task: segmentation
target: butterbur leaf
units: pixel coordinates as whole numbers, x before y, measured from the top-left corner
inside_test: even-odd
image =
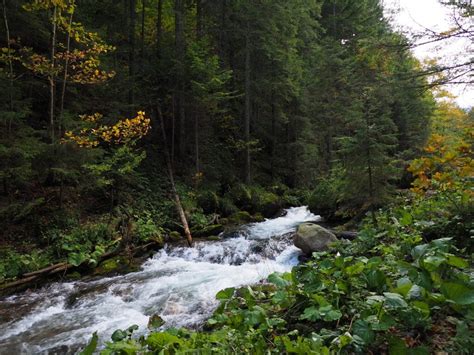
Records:
[[[423,244],[417,246],[412,249],[411,254],[413,258],[413,259],[417,260],[418,259],[423,255],[425,254],[429,246],[428,244]]]
[[[423,259],[423,267],[427,270],[431,272],[432,271],[434,271],[438,269],[440,265],[446,261],[446,258],[439,256],[429,256]]]
[[[364,343],[364,345],[368,345],[372,343],[375,337],[375,334],[371,328],[369,323],[363,320],[357,320],[354,324],[353,328],[354,334],[355,335],[356,335],[362,339]]]
[[[331,310],[324,314],[323,319],[323,320],[328,322],[337,320],[341,318],[342,317],[342,313],[338,310],[331,309]]]
[[[380,319],[376,317],[375,318],[374,322],[371,322],[371,328],[376,331],[386,331],[395,325],[396,323],[395,319],[391,317],[391,316],[387,314],[383,314],[380,318]]]
[[[300,319],[305,320],[316,321],[320,319],[321,319],[321,315],[319,312],[318,308],[314,306],[313,306],[305,309],[302,316],[300,316]]]
[[[394,293],[385,292],[384,294],[385,300],[385,305],[390,308],[396,309],[397,308],[402,308],[407,307],[407,303],[406,302],[400,294]]]
[[[176,345],[183,343],[177,336],[173,335],[168,332],[162,332],[160,333],[154,333],[150,334],[146,340],[147,345],[153,350],[162,350],[163,348],[167,349],[172,348]]]
[[[227,288],[218,292],[216,295],[216,299],[222,301],[226,300],[230,300],[234,294],[235,290],[235,288],[234,288],[230,287],[232,288]]]
[[[425,318],[429,317],[430,313],[430,308],[428,304],[424,302],[419,301],[415,301],[410,304],[421,313],[422,313]]]
[[[114,331],[111,337],[112,341],[117,342],[122,340],[126,338],[127,337],[127,333],[122,330],[118,329],[119,330]]]
[[[290,282],[284,279],[280,274],[276,273],[271,273],[273,274],[269,275],[268,280],[269,282],[274,284],[277,286],[281,287],[285,287],[289,285],[290,283]]]
[[[94,332],[90,341],[86,347],[78,354],[81,355],[93,355],[97,347],[98,343],[98,337],[97,332]]]
[[[161,327],[165,322],[162,317],[156,314],[149,318],[148,327],[150,329],[155,329]]]
[[[467,305],[474,304],[474,289],[468,287],[462,284],[451,282],[444,282],[441,287],[441,291],[448,299],[453,301],[459,305]]]
[[[459,257],[452,255],[448,255],[447,258],[447,264],[459,268],[467,268],[469,265],[469,263],[465,260]]]

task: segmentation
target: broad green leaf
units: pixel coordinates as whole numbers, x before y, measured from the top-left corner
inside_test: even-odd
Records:
[[[97,347],[98,343],[98,337],[97,332],[94,332],[90,341],[86,347],[78,354],[81,355],[93,355]]]
[[[156,314],[149,318],[148,324],[148,328],[151,329],[155,329],[161,327],[165,322],[162,317]]]
[[[400,294],[394,293],[385,292],[383,294],[385,298],[385,305],[392,309],[408,307],[406,302]]]
[[[319,312],[318,308],[314,306],[313,306],[306,308],[303,313],[304,314],[300,316],[300,319],[305,320],[316,321],[320,319],[321,319],[321,315]]]
[[[425,258],[423,258],[422,264],[425,269],[431,272],[437,270],[441,264],[445,262],[447,258],[440,256],[429,256]]]
[[[290,283],[290,282],[284,279],[280,274],[276,273],[271,273],[273,274],[269,275],[268,280],[269,282],[274,284],[279,287],[285,287],[291,284]]]
[[[150,334],[146,340],[147,345],[153,350],[160,350],[164,348],[166,349],[182,343],[182,340],[177,337],[177,336],[170,334],[167,332],[161,332],[159,333],[154,333]]]
[[[371,328],[369,323],[363,320],[357,320],[354,324],[353,328],[354,334],[358,336],[363,340],[365,345],[368,345],[372,343],[375,338],[375,334]]]
[[[468,287],[464,285],[459,283],[449,282],[444,282],[441,287],[441,291],[446,297],[454,302],[459,305],[467,305],[474,304],[474,289]]]
[[[227,288],[218,292],[216,295],[216,299],[222,301],[231,299],[235,292],[235,288],[234,288],[230,287],[232,288]]]
[[[122,340],[126,338],[127,337],[127,333],[122,330],[118,329],[119,330],[115,330],[112,335],[111,338],[114,342],[117,342]]]
[[[430,313],[430,308],[428,304],[424,302],[418,301],[413,301],[411,304],[413,307],[414,308],[421,312],[425,318],[429,317]]]
[[[447,258],[447,264],[459,268],[467,268],[469,265],[469,263],[465,260],[459,257],[452,255],[448,255]]]

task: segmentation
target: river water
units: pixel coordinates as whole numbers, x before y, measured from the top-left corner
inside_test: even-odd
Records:
[[[74,353],[90,339],[92,333],[97,331],[101,341],[108,341],[113,331],[135,324],[139,326],[139,333],[146,333],[149,317],[158,313],[166,322],[164,327],[197,327],[210,316],[218,303],[215,299],[215,293],[224,288],[256,283],[273,273],[289,271],[298,261],[299,250],[292,245],[291,234],[301,222],[318,221],[320,217],[313,214],[305,207],[289,208],[284,216],[245,226],[218,241],[195,242],[195,248],[179,247],[166,247],[144,263],[140,271],[124,275],[85,282],[80,281],[55,283],[34,292],[20,294],[0,300],[0,354],[63,354]]]

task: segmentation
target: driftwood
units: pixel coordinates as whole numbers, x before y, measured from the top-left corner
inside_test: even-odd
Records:
[[[163,115],[162,116],[161,108],[157,105],[157,112],[160,122],[163,140],[166,162],[167,163],[168,175],[177,211],[183,226],[184,231],[187,241],[188,245],[191,247],[193,243],[192,236],[190,230],[184,210],[181,203],[180,198],[175,186],[173,170],[167,144],[166,132],[165,131]]]

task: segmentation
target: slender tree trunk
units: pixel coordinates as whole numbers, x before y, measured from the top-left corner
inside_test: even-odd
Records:
[[[245,182],[250,185],[251,179],[251,175],[250,168],[251,163],[250,150],[250,131],[251,109],[250,86],[251,88],[250,63],[250,43],[249,24],[247,23],[246,39],[245,44],[245,104],[244,127],[244,137],[246,145],[245,150],[245,170],[244,168]]]
[[[198,108],[195,114],[195,123],[194,127],[195,137],[195,164],[196,174],[197,176],[200,172],[200,165],[199,146],[199,110]]]
[[[276,176],[275,170],[276,148],[276,111],[275,96],[274,91],[272,88],[271,101],[271,134],[272,138],[271,143],[271,173],[272,181],[274,181]]]
[[[135,76],[135,38],[136,16],[136,0],[129,0],[129,20],[130,18],[129,27],[129,79],[130,83],[129,90],[129,104],[133,106],[135,98],[134,96]]]
[[[370,209],[372,220],[374,225],[377,226],[377,221],[375,213],[374,198],[374,187],[373,178],[372,163],[371,148],[370,125],[369,115],[370,114],[366,113],[366,134],[367,140],[366,145],[367,165],[368,179],[369,191]]]
[[[192,237],[186,217],[184,210],[181,203],[180,198],[175,186],[173,170],[167,146],[167,141],[165,129],[163,116],[161,110],[159,106],[157,106],[157,113],[159,117],[163,139],[165,155],[170,183],[174,197],[175,203],[179,217],[180,217],[188,244],[190,247],[193,245],[193,241]]]
[[[185,88],[184,77],[185,42],[184,31],[184,26],[185,13],[184,0],[175,0],[175,35],[176,57],[178,68],[178,73],[177,77],[178,81],[177,103],[179,128],[179,137],[178,144],[179,156],[182,160],[185,155],[185,147],[186,129],[185,125],[186,121],[185,112],[185,103],[184,92]]]
[[[74,2],[71,4],[73,8],[70,15],[69,22],[69,27],[67,33],[66,56],[64,65],[65,65],[62,85],[61,92],[60,111],[58,119],[58,129],[59,137],[63,136],[62,135],[62,130],[63,118],[65,98],[66,89],[68,73],[69,63],[70,50],[71,36],[71,28],[73,19],[74,11]]]
[[[194,115],[194,125],[195,147],[195,163],[196,177],[197,179],[200,172],[200,166],[199,143],[199,125],[201,110],[200,103],[196,101],[196,105]],[[198,43],[201,39],[202,35],[202,0],[196,0],[196,36]]]
[[[202,36],[203,29],[202,20],[202,0],[196,0],[196,31],[197,39],[199,40]]]
[[[172,129],[171,146],[171,164],[174,169],[175,163],[175,157],[176,137],[176,99],[175,95],[173,95],[172,102],[172,111],[173,115],[172,116],[172,124],[171,131]]]
[[[158,12],[156,26],[157,31],[156,40],[156,44],[157,56],[159,59],[161,55],[161,51],[162,31],[162,18],[163,4],[163,0],[158,0]]]
[[[10,112],[14,111],[13,110],[13,85],[14,79],[13,64],[10,56],[11,54],[11,41],[8,20],[7,13],[6,0],[3,0],[3,16],[6,33],[6,39],[8,51],[8,57],[9,79],[9,104],[8,102]],[[7,137],[11,137],[12,123],[12,117],[10,117],[8,121]]]
[[[50,73],[48,77],[50,92],[50,101],[49,105],[50,117],[50,127],[51,141],[53,145],[55,142],[55,126],[54,128],[55,122],[55,86],[54,73]],[[52,28],[51,51],[51,70],[55,69],[56,40],[57,20],[57,8],[55,5],[53,12],[53,24]]]
[[[143,66],[144,58],[145,38],[145,26],[146,6],[146,0],[142,0],[142,4],[141,23],[141,34],[140,43],[141,41],[140,58]]]

